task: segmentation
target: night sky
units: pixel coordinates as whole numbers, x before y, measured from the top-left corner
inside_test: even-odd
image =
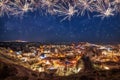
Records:
[[[97,17],[93,17],[91,13],[90,17],[91,16],[89,19],[87,15],[80,17],[82,16],[73,16],[71,20],[72,21],[66,20],[60,23],[60,20],[64,17],[60,17],[53,15],[43,15],[42,13],[38,13],[37,11],[33,13],[29,13],[20,18],[21,17],[14,17],[12,16],[8,17],[6,16],[0,17],[0,41],[4,41],[19,40],[29,41],[33,41],[38,42],[36,41],[43,42],[84,42],[103,43],[107,43],[109,42],[114,43],[119,42],[120,44],[120,15],[118,15],[106,18],[102,20],[102,19]]]

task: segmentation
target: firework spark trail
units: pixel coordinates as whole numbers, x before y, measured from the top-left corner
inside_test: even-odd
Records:
[[[116,0],[112,2],[113,4],[114,6],[115,4],[115,9],[116,13],[120,13],[120,0]]]
[[[88,13],[89,12],[93,12],[94,11],[93,6],[93,4],[94,0],[78,0],[77,5],[79,9],[79,14],[82,16],[84,16],[87,11],[87,15]]]
[[[23,1],[17,0],[19,1],[16,0],[13,5],[14,7],[14,11],[12,15],[19,15],[20,16],[21,15],[22,16],[29,11],[33,11],[33,7],[30,5],[32,5],[31,2],[30,2],[27,0],[21,0]]]
[[[41,8],[45,10],[45,12],[52,14],[54,14],[54,7],[59,0],[41,0]]]
[[[12,9],[11,4],[13,4],[11,1],[7,0],[0,0],[0,16],[4,16],[4,14],[7,14],[9,16],[10,13],[13,12],[13,7]]]
[[[54,15],[62,16],[64,17],[61,21],[67,20],[65,19],[71,20],[71,18],[75,15],[79,16],[83,16],[86,15],[87,12],[88,16],[90,11],[90,13],[94,12],[98,13],[97,15],[95,14],[96,17],[101,17],[103,19],[106,17],[113,16],[119,13],[120,13],[120,0],[0,0],[0,16],[9,15],[7,16],[12,15],[18,16],[22,15],[21,16],[25,15],[25,13],[31,12],[35,12],[33,11],[40,9],[38,10],[43,10],[42,13],[48,13]]]
[[[110,2],[107,0],[98,0],[96,4],[95,3],[96,12],[100,13],[99,14],[94,16],[101,17],[103,19],[106,17],[114,16],[114,12],[115,10],[114,6],[112,6]]]
[[[64,2],[58,5],[56,5],[56,9],[54,9],[55,13],[56,13],[60,16],[65,16],[61,21],[67,20],[65,19],[71,20],[71,17],[74,16],[75,13],[77,13],[76,6],[77,5],[72,5],[69,3]]]

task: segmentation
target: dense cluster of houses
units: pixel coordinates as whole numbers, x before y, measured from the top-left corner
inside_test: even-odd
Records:
[[[0,47],[0,53],[5,54],[17,59],[23,63],[29,64],[29,68],[35,71],[44,72],[61,76],[67,76],[69,75],[78,73],[88,69],[88,70],[93,68],[92,67],[100,69],[104,69],[108,70],[114,68],[120,68],[119,62],[120,60],[120,45],[99,45],[87,43],[78,43],[80,44],[62,45],[39,45],[39,47],[33,46],[27,46],[27,49],[28,47],[30,51],[25,52],[23,48],[23,50],[15,50],[11,49],[11,47],[8,48]],[[115,65],[111,64],[113,63],[117,64]]]

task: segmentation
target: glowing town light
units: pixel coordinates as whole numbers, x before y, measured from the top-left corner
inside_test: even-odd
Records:
[[[47,55],[43,54],[39,57],[42,59],[46,58],[46,56]]]
[[[106,66],[102,67],[106,70],[109,70],[110,68]]]
[[[8,51],[11,53],[13,53],[13,50]]]
[[[77,71],[78,71],[78,72],[82,70],[82,68],[80,66]]]
[[[46,63],[47,65],[51,64],[47,59]]]

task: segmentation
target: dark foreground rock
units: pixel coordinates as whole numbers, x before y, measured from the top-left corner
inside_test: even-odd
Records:
[[[7,64],[3,62],[0,62],[0,80],[38,80],[39,74],[36,72],[34,72],[28,69],[21,66],[20,66],[13,64]]]
[[[113,69],[115,70],[105,71],[99,71],[85,72],[69,76],[64,77],[60,77],[56,76],[56,77],[48,75],[50,74],[45,73],[41,73],[35,72],[21,66],[13,64],[10,64],[3,62],[0,61],[0,80],[120,80],[120,70],[117,70]]]

